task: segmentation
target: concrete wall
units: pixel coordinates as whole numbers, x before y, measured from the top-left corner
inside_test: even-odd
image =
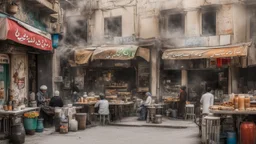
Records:
[[[19,101],[25,98],[27,98],[28,92],[28,59],[27,54],[12,54],[11,57],[11,71],[10,80],[11,80],[10,84],[11,90],[10,95],[12,95],[14,99],[18,99]]]

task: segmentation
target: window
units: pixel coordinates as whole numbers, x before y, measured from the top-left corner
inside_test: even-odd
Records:
[[[256,11],[253,11],[251,16],[250,19],[250,39],[251,39],[255,40],[256,38]]]
[[[122,35],[122,17],[113,17],[109,18],[105,18],[104,21],[104,35],[108,37],[121,37]]]
[[[176,14],[172,15],[169,15],[168,18],[168,23],[167,21],[168,25],[167,26],[169,34],[172,35],[178,36],[176,35],[178,34],[183,35],[184,33],[184,15],[182,14]]]
[[[216,13],[215,11],[213,12],[204,12],[202,15],[202,34],[205,35],[216,35]]]
[[[67,37],[66,39],[68,43],[70,43],[74,44],[80,42],[87,42],[87,21],[82,18],[78,17],[69,17],[67,20]]]

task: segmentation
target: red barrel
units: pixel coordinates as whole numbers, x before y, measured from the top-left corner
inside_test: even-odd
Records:
[[[255,124],[252,122],[243,122],[240,127],[240,142],[241,140],[240,144],[255,144],[256,140],[255,142]]]

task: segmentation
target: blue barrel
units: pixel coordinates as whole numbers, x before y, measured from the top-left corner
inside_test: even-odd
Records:
[[[237,144],[237,142],[236,133],[234,132],[227,132],[227,144]]]

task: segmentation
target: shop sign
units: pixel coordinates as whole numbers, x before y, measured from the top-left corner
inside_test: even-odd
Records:
[[[117,44],[125,44],[136,43],[137,41],[136,42],[136,37],[132,36],[127,36],[129,37],[114,37],[114,43]]]
[[[63,77],[61,76],[57,76],[54,78],[54,82],[63,82]]]
[[[16,22],[12,20],[8,19],[7,18],[8,26],[9,26],[7,34],[7,39],[9,39],[21,44],[22,44],[36,48],[43,50],[51,51],[52,49],[52,43],[51,39],[48,38],[44,36],[38,34],[26,29],[21,26]]]
[[[0,64],[9,64],[9,59],[8,55],[4,54],[0,54]]]
[[[129,60],[134,58],[136,54],[138,47],[139,46],[128,45],[124,45],[126,46],[110,47],[105,47],[97,48],[94,52],[92,58],[94,60],[98,60],[96,59],[103,60],[107,60],[105,59],[112,60]]]

